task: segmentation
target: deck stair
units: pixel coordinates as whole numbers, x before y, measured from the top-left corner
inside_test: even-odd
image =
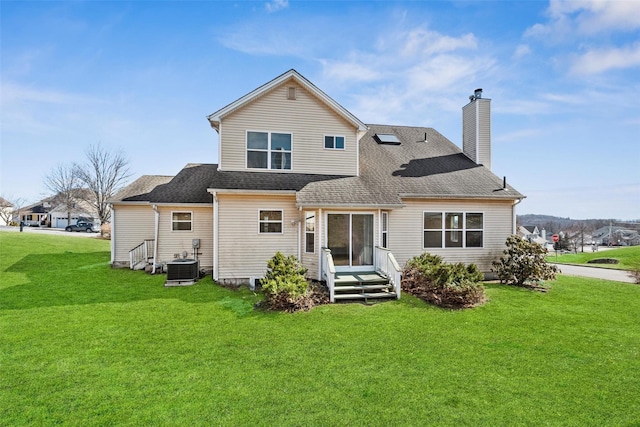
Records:
[[[365,300],[372,299],[397,298],[394,288],[387,278],[376,272],[370,271],[371,272],[345,273],[336,273],[334,282],[335,296],[335,300]]]

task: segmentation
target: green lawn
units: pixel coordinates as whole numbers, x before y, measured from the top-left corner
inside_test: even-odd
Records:
[[[435,308],[405,294],[401,300],[373,305],[339,304],[318,307],[307,313],[288,314],[254,311],[252,306],[260,298],[248,291],[228,291],[206,279],[191,287],[163,288],[164,277],[125,270],[112,270],[109,266],[109,243],[98,239],[0,232],[0,425],[227,425],[231,426],[384,425],[516,426],[520,425],[625,426],[640,424],[640,285],[559,276],[546,294],[494,284],[488,286],[489,303],[473,310],[453,311]]]
[[[633,246],[607,250],[601,250],[597,252],[588,252],[573,254],[558,255],[557,262],[567,264],[583,264],[595,267],[619,269],[627,270],[640,269],[640,246]],[[619,264],[587,264],[587,262],[599,258],[611,258],[619,260]],[[556,262],[556,257],[554,252],[550,252],[547,259],[552,262]]]

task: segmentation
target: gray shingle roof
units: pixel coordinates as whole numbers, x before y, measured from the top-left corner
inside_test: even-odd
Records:
[[[323,175],[309,174],[238,171],[217,171],[217,164],[188,164],[175,177],[159,176],[143,176],[119,193],[116,200],[125,201],[146,201],[152,203],[212,203],[212,197],[206,189],[226,190],[296,191],[297,202],[302,205],[315,206],[349,205],[354,206],[402,206],[402,197],[519,199],[525,197],[510,186],[503,190],[503,180],[483,166],[475,164],[454,144],[432,128],[378,125],[369,125],[369,130],[360,141],[360,176]],[[374,137],[376,133],[393,134],[401,141],[399,145],[379,144]]]
[[[340,175],[326,175],[291,173],[257,172],[245,171],[218,171],[212,178],[209,188],[234,190],[287,191],[299,191],[312,182],[334,180],[344,177]]]
[[[360,142],[360,177],[343,178],[336,180],[311,183],[297,194],[297,202],[303,205],[347,204],[382,205],[402,205],[401,196],[407,196],[442,198],[466,197],[473,198],[515,199],[525,197],[511,187],[503,188],[503,180],[483,166],[475,164],[454,144],[432,128],[379,125],[369,125],[369,130]],[[379,144],[374,137],[376,133],[396,135],[401,142],[399,145],[387,144]]]
[[[111,202],[126,201],[148,201],[149,193],[159,185],[167,184],[174,176],[144,175],[122,189],[112,198]]]

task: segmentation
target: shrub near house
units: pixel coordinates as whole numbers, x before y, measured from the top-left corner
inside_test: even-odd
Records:
[[[402,290],[435,305],[450,308],[465,308],[472,307],[482,304],[486,299],[484,288],[481,282],[483,275],[474,264],[465,265],[461,263],[452,264],[443,262],[441,256],[425,253],[408,260],[403,273]]]

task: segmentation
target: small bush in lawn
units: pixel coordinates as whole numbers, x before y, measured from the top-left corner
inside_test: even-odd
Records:
[[[545,257],[547,252],[541,245],[523,238],[516,235],[513,235],[507,238],[506,244],[507,248],[503,252],[503,256],[498,260],[492,263],[492,271],[496,273],[501,283],[510,285],[545,290],[539,284],[540,281],[547,280],[554,280],[558,269],[556,266],[548,264]]]
[[[409,260],[406,265],[403,272],[402,290],[435,305],[450,308],[464,308],[473,307],[483,303],[486,299],[484,288],[481,283],[483,276],[475,264],[465,265],[461,263],[450,264],[444,262],[440,256],[424,253]]]
[[[261,280],[261,284],[266,300],[267,305],[270,309],[291,312],[302,310],[309,310],[315,305],[323,301],[320,291],[314,287],[312,288],[305,277],[307,269],[302,266],[295,256],[284,256],[281,252],[277,252],[268,262],[268,270],[266,276]]]

